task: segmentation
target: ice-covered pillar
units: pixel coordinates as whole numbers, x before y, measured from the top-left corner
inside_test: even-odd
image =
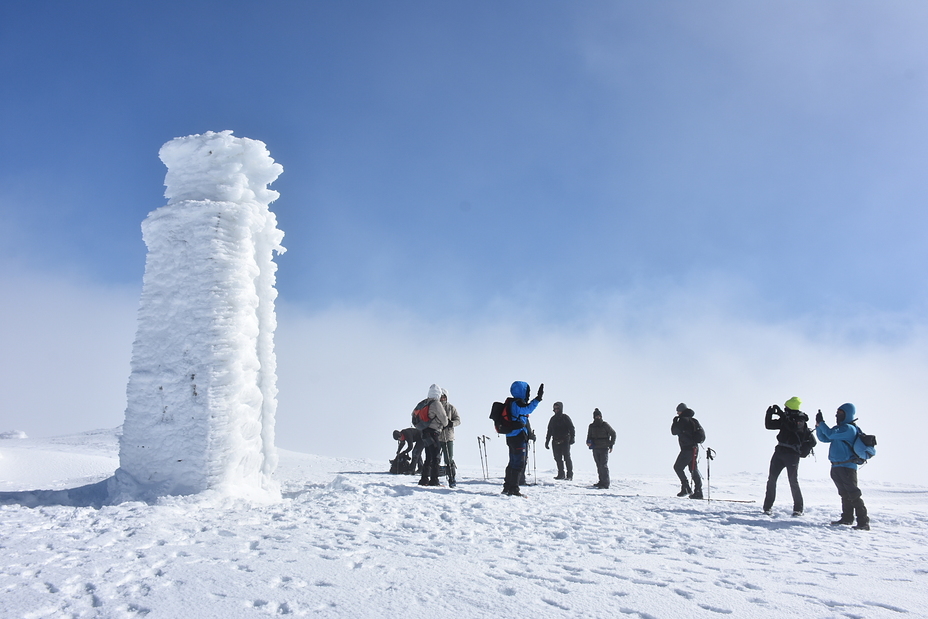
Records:
[[[283,253],[282,234],[268,205],[280,195],[266,187],[283,171],[260,141],[234,137],[230,131],[177,138],[162,146],[159,155],[168,169],[165,180],[167,204],[150,213],[141,226],[148,250],[127,394],[127,410],[120,443],[120,464],[110,490],[113,501],[214,491],[226,495],[258,498],[279,497],[279,488],[271,477],[277,463],[274,435],[277,388],[273,335],[276,328],[274,252]]]

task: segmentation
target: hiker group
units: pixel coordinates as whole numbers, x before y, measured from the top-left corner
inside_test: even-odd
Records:
[[[444,459],[444,471],[450,487],[456,487],[456,468],[453,457],[454,430],[461,422],[457,409],[448,400],[448,391],[433,383],[429,389],[427,397],[416,405],[411,416],[411,426],[401,431],[397,430],[393,432],[393,438],[399,442],[395,458],[391,461],[391,473],[420,474],[419,485],[428,486],[440,486],[439,477],[441,470],[440,459]],[[425,460],[421,461],[424,450]]]
[[[801,516],[805,507],[797,476],[800,460],[810,454],[817,441],[830,444],[828,458],[832,465],[831,476],[841,498],[842,514],[832,525],[853,525],[856,514],[856,530],[869,530],[870,521],[857,480],[857,468],[875,454],[876,438],[858,429],[855,405],[846,403],[837,408],[834,427],[826,424],[821,410],[816,414],[814,432],[808,427],[809,417],[799,409],[803,401],[793,396],[781,407],[775,404],[766,409],[764,424],[768,430],[778,430],[777,443],[770,463],[763,508],[765,514],[771,515],[779,476],[786,469],[793,502],[792,516]],[[454,427],[461,423],[454,406],[447,402],[447,392],[432,384],[427,398],[418,404],[412,413],[412,427],[393,433],[399,443],[396,459],[391,460],[391,473],[421,472],[420,485],[439,485],[439,459],[444,454],[445,469],[450,487],[456,486],[453,453]],[[493,402],[490,417],[497,433],[505,436],[509,453],[502,493],[511,496],[521,496],[520,486],[524,485],[529,441],[535,441],[529,418],[543,399],[544,385],[540,385],[534,399],[528,382],[514,381],[506,402]],[[677,437],[680,450],[672,468],[682,484],[677,496],[703,500],[703,481],[698,466],[700,444],[706,441],[706,433],[690,407],[680,402],[671,423],[671,434]],[[560,401],[553,404],[553,415],[548,422],[544,448],[552,450],[557,469],[555,480],[573,480],[571,447],[575,442],[575,427]],[[608,459],[616,441],[616,432],[603,418],[602,412],[596,407],[587,431],[586,444],[592,453],[599,477],[594,488],[607,489],[610,485]],[[713,459],[713,450],[706,449],[706,458]],[[420,462],[420,453],[425,450],[425,463]]]

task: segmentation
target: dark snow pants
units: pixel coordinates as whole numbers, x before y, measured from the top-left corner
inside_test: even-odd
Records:
[[[558,472],[559,477],[565,476],[565,463],[566,465],[566,478],[572,478],[573,469],[570,451],[570,445],[569,440],[565,439],[560,442],[556,440],[552,441],[552,449]]]
[[[802,512],[804,508],[804,503],[798,480],[798,471],[800,459],[799,453],[787,447],[777,446],[771,459],[763,507],[764,511],[770,510],[775,501],[777,481],[781,472],[786,469],[793,500],[793,511]]]
[[[527,440],[527,435],[524,431],[514,436],[507,436],[506,441],[509,448],[510,459],[505,471],[504,485],[503,492],[509,494],[519,494],[519,481],[526,462]]]
[[[857,470],[842,466],[832,466],[831,477],[836,486],[842,501],[842,520],[849,522],[853,521],[855,510],[856,512],[858,525],[869,525],[869,518],[867,510],[862,498],[862,493],[858,486]]]
[[[685,471],[688,468],[692,476],[694,485],[693,491],[700,492],[702,488],[702,479],[697,467],[698,446],[692,447],[682,448],[676,460],[673,468],[681,482],[682,486],[689,487],[689,483]]]
[[[429,428],[422,430],[422,443],[424,444],[425,458],[425,462],[423,466],[420,480],[420,484],[428,483],[433,486],[438,484],[438,476],[440,456],[441,451],[438,439],[438,434],[436,430]]]
[[[603,488],[609,488],[610,483],[610,479],[608,466],[609,448],[593,448],[592,451],[594,461],[597,467],[598,477],[598,485]]]

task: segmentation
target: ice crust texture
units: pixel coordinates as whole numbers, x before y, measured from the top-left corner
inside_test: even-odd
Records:
[[[165,181],[168,204],[150,213],[141,226],[148,250],[127,394],[127,411],[120,446],[120,464],[110,490],[114,501],[213,491],[221,494],[259,499],[279,497],[279,489],[271,478],[277,463],[274,435],[277,388],[273,335],[276,328],[274,253],[283,253],[282,234],[268,205],[280,195],[267,187],[283,170],[260,141],[235,137],[229,131],[176,138],[162,146],[159,156],[168,168]]]

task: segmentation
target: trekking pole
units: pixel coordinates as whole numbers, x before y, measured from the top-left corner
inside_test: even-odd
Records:
[[[480,447],[481,461],[482,470],[485,480],[489,479],[488,457],[486,445],[486,441],[490,437],[484,436],[477,437],[478,443],[478,447]]]
[[[484,465],[483,454],[482,444],[482,440],[479,435],[477,438],[479,457],[480,455],[481,470],[484,475],[484,479],[486,477]]]
[[[533,460],[533,471],[534,485],[537,485],[537,469],[536,446],[537,441],[533,440],[532,442],[533,450],[532,448]]]
[[[707,502],[711,501],[711,462],[715,456],[715,452],[713,449],[706,447],[707,469]]]

